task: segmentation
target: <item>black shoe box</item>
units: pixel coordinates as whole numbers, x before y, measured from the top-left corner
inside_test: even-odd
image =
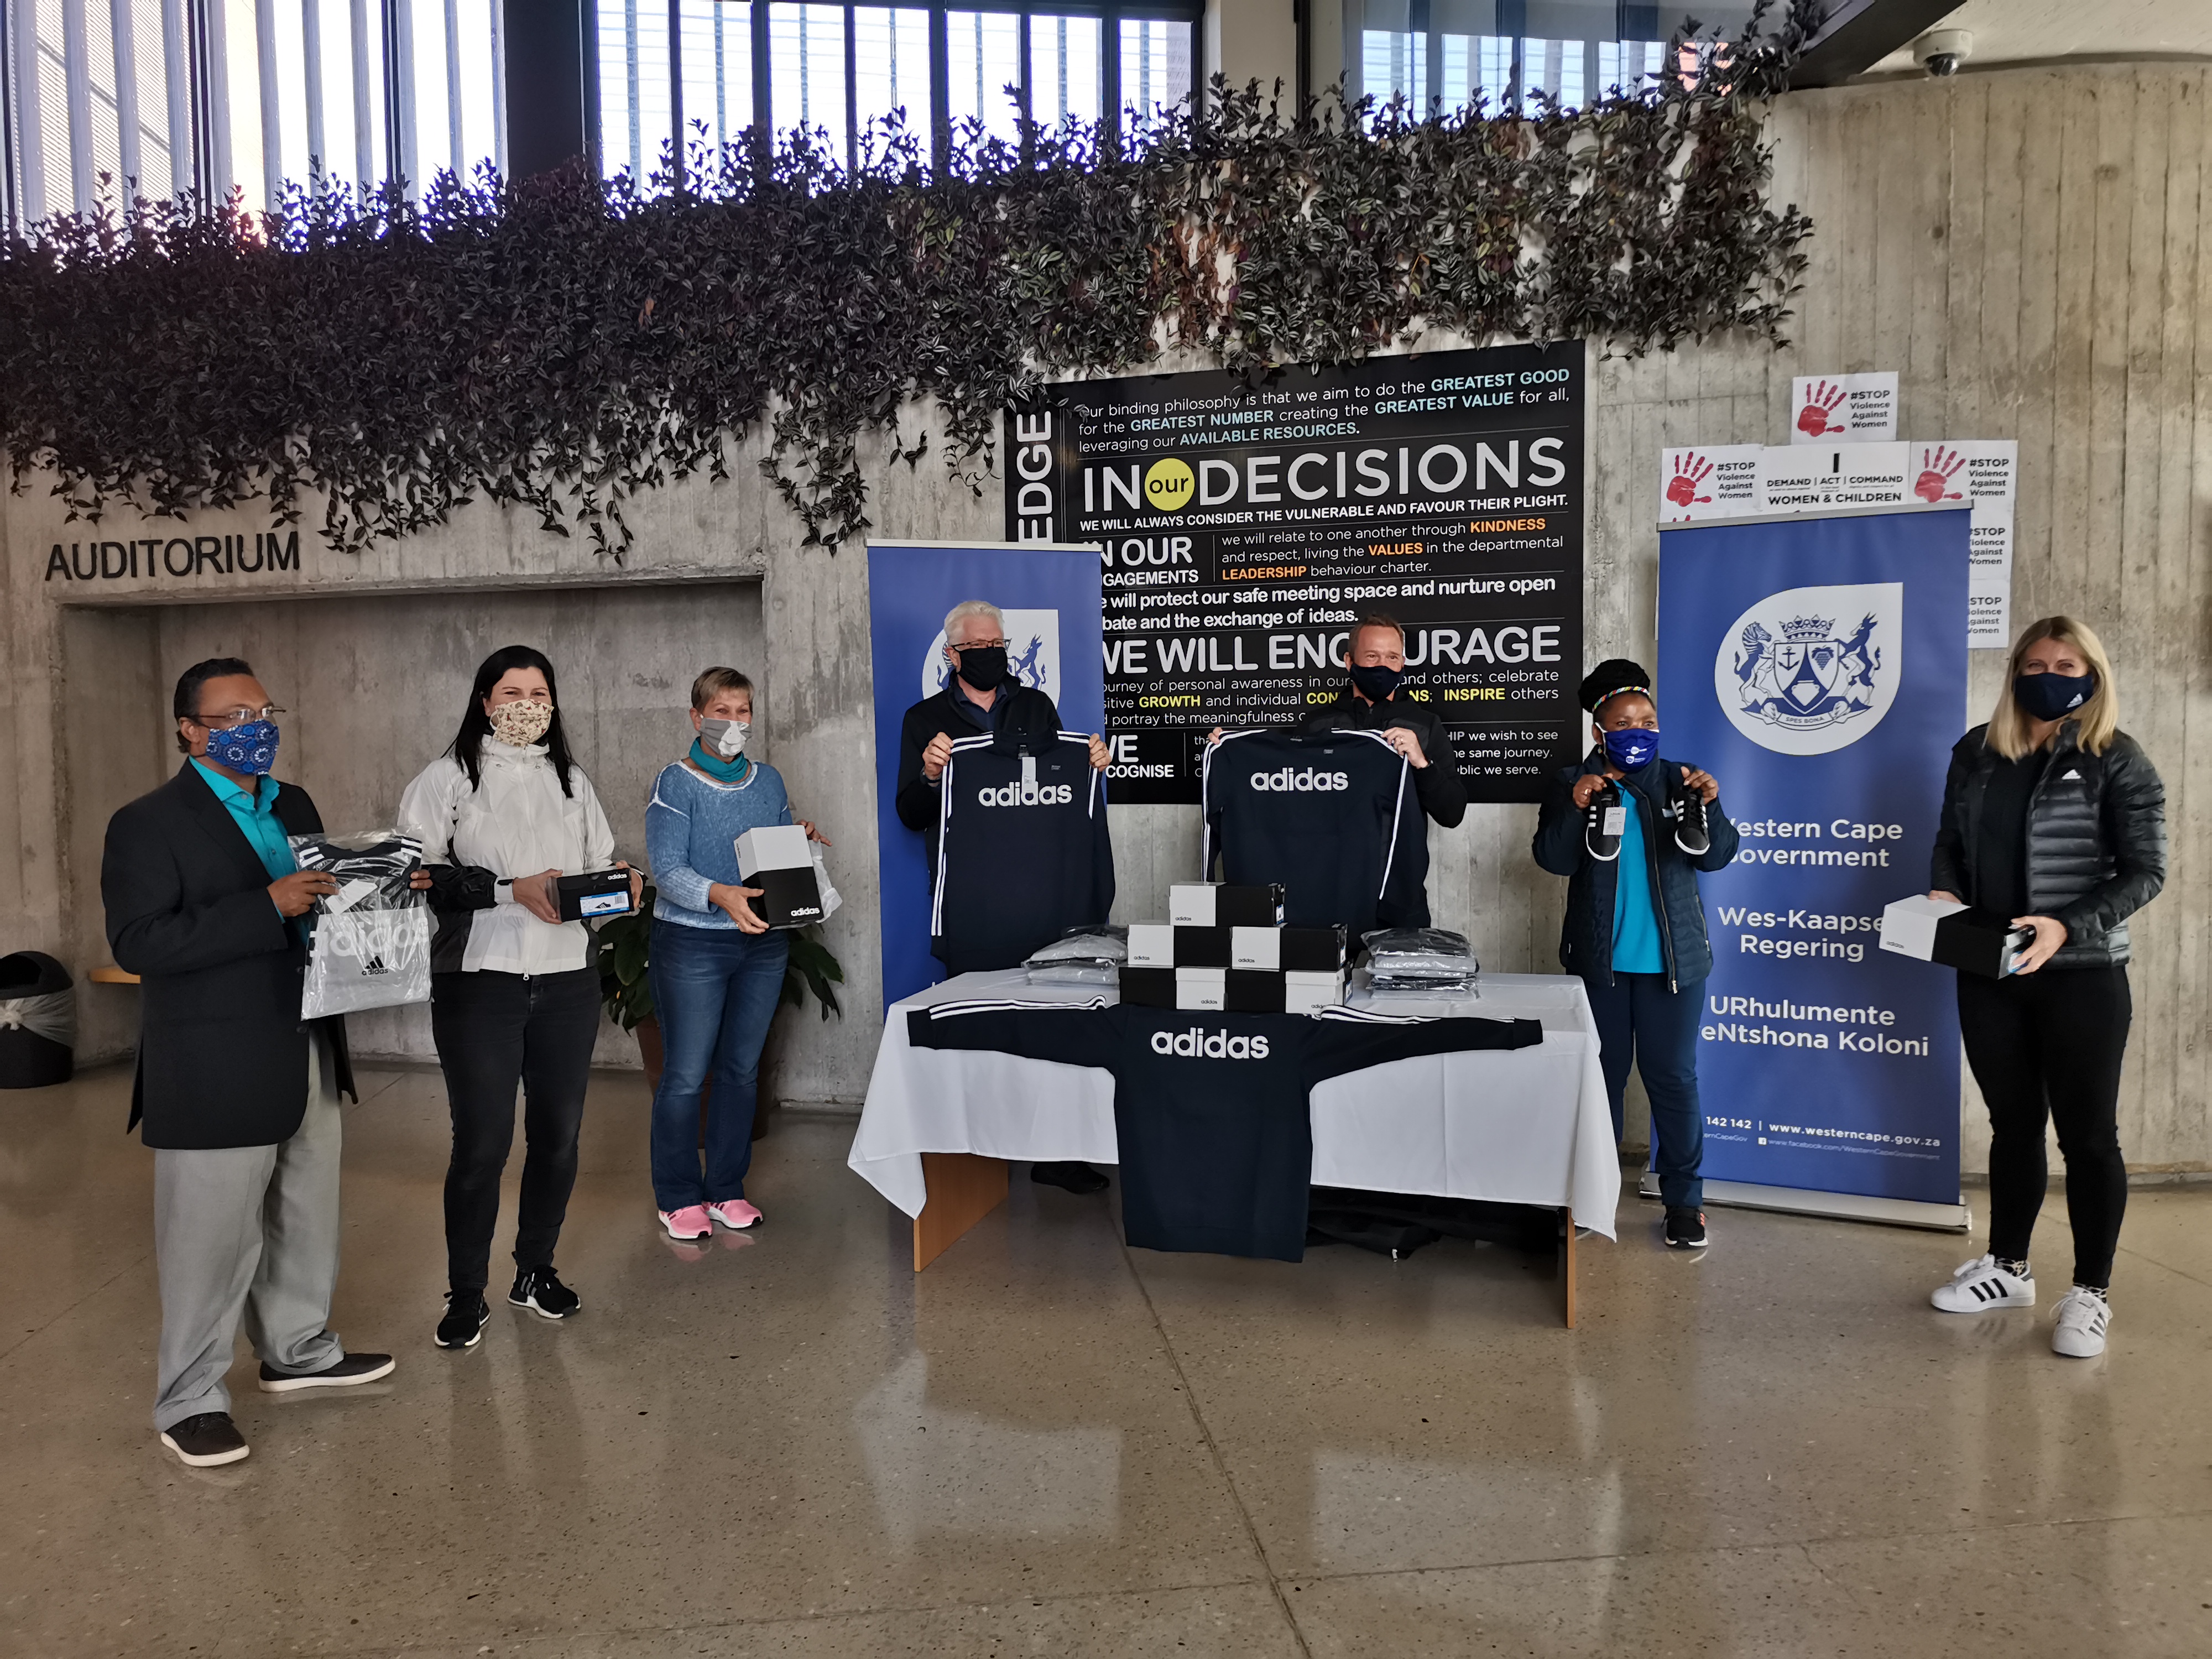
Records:
[[[1279,926],[1283,918],[1283,889],[1279,884],[1255,885],[1203,883],[1170,884],[1170,920],[1175,925],[1217,927]]]
[[[1176,973],[1173,968],[1123,966],[1118,971],[1120,1001],[1129,1006],[1171,1010],[1176,1007]]]
[[[1175,967],[1194,967],[1228,969],[1232,961],[1232,928],[1225,925],[1208,927],[1177,925],[1173,928]]]
[[[2033,943],[2033,929],[2011,927],[2008,919],[1987,911],[1970,908],[1942,917],[1936,922],[1931,961],[1993,980],[2010,976],[2015,970],[2019,957]]]
[[[1225,975],[1224,1012],[1254,1013],[1283,1012],[1285,1009],[1285,982],[1281,973],[1230,969]]]

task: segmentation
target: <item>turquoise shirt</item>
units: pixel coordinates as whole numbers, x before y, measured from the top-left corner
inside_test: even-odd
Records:
[[[298,867],[282,823],[275,817],[273,808],[280,787],[273,776],[264,780],[264,787],[255,793],[194,758],[193,768],[230,813],[273,880],[294,873]]]
[[[1640,803],[1633,790],[1624,786],[1621,792],[1626,811],[1620,854],[1615,866],[1616,878],[1612,969],[1614,973],[1662,973],[1665,967],[1650,883],[1650,861],[1647,854]]]

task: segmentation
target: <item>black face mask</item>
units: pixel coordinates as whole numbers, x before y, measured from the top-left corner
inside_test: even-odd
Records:
[[[978,691],[993,691],[1001,684],[1007,674],[1007,656],[1004,647],[970,647],[958,648],[957,675],[969,687]]]
[[[2094,694],[2096,684],[2094,675],[2069,676],[2046,672],[2016,676],[2013,683],[2014,696],[2021,708],[2036,720],[2055,721],[2082,707]]]
[[[1390,700],[1403,681],[1404,672],[1381,665],[1352,665],[1350,668],[1350,677],[1356,690],[1371,702],[1378,702]]]

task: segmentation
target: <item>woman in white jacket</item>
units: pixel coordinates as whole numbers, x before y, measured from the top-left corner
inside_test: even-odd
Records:
[[[433,881],[433,1032],[447,1090],[454,1141],[443,1193],[450,1291],[434,1340],[444,1348],[474,1346],[489,1315],[484,1295],[504,1167],[513,1139],[518,1082],[525,1094],[526,1153],[514,1255],[518,1272],[507,1300],[556,1321],[576,1313],[580,1300],[555,1273],[552,1259],[576,1172],[578,1137],[600,1004],[588,928],[559,918],[555,878],[614,866],[614,836],[589,781],[571,757],[561,722],[553,666],[539,651],[516,645],[495,652],[480,665],[456,739],[407,787],[399,807],[399,828],[422,842]]]

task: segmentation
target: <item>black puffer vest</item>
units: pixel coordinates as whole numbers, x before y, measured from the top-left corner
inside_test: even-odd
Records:
[[[2069,938],[2046,966],[2057,969],[2118,965],[2130,958],[2128,917],[2158,894],[2166,874],[2163,783],[2140,745],[2122,732],[2100,757],[2078,747],[2076,723],[2063,724],[2027,808],[2025,865],[2031,914],[2051,915],[2066,926]],[[1954,748],[1931,867],[1931,885],[1978,906],[1982,902],[1976,862],[1982,808],[1998,756],[1985,745],[1986,726],[1977,726]]]

